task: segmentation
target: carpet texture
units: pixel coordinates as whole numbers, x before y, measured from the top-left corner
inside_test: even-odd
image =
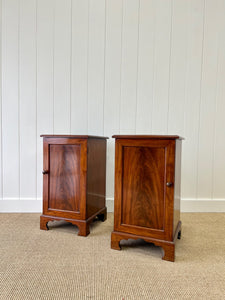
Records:
[[[108,219],[103,223],[98,221],[93,223],[90,228],[91,234],[87,237],[81,237],[77,236],[78,229],[74,226],[63,222],[49,222],[50,231],[39,231],[39,214],[0,214],[0,299],[83,299],[137,300],[141,299],[225,299],[225,214],[219,213],[186,213],[181,215],[182,225],[182,238],[176,242],[176,257],[174,263],[161,260],[162,249],[141,240],[135,241],[122,241],[122,251],[110,250],[110,235],[113,228],[113,214],[108,214]]]

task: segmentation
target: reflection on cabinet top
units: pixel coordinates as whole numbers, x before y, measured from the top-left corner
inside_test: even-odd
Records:
[[[182,140],[185,138],[175,135],[113,135],[112,138],[121,139],[166,139],[171,140],[178,139]]]
[[[85,135],[48,135],[42,134],[44,135],[40,135],[40,137],[51,138],[65,138],[80,139],[108,139],[108,137],[99,136]]]

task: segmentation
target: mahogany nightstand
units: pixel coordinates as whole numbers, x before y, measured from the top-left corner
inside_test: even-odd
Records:
[[[40,228],[44,230],[48,229],[47,222],[55,220],[63,220],[69,222],[78,226],[79,230],[78,235],[86,236],[90,233],[89,228],[89,224],[97,217],[103,221],[106,219],[105,192],[106,172],[106,137],[70,135],[42,135],[43,139],[43,213],[40,218]]]
[[[116,142],[115,155],[115,184],[114,207],[114,230],[111,236],[111,248],[120,250],[120,241],[124,239],[143,239],[147,242],[153,243],[158,246],[162,247],[164,251],[163,260],[174,261],[175,255],[175,241],[181,237],[180,204],[180,186],[181,164],[181,140],[183,139],[178,136],[155,136],[147,135],[142,136],[136,135],[132,136],[126,135],[115,135]]]

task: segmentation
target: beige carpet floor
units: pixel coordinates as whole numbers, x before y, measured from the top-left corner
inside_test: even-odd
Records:
[[[74,226],[63,222],[50,223],[50,231],[39,231],[39,214],[0,214],[0,299],[112,299],[126,300],[133,299],[225,299],[225,214],[203,213],[181,214],[183,224],[182,239],[176,242],[176,259],[174,263],[161,260],[162,252],[161,248],[146,243],[140,240],[136,241],[122,241],[123,251],[110,250],[110,235],[113,228],[113,214],[108,214],[108,220],[103,223],[96,221],[91,227],[91,233],[87,238],[77,236],[78,229]]]

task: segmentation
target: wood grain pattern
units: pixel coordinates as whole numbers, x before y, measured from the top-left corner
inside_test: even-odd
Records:
[[[172,238],[173,222],[171,219],[171,215],[173,215],[173,196],[174,188],[173,184],[168,189],[166,186],[166,182],[174,182],[175,146],[175,140],[177,136],[175,136],[173,141],[171,138],[165,139],[164,136],[157,136],[157,138],[149,136],[137,136],[136,140],[134,135],[130,140],[130,135],[125,136],[123,135],[121,136],[117,136],[116,141],[115,164],[115,203],[114,207],[115,217],[114,216],[115,221],[114,225],[115,230],[158,238],[169,240],[173,239]],[[160,148],[165,149],[165,156],[161,158],[163,159],[166,167],[165,179],[161,188],[165,191],[165,206],[169,208],[164,212],[164,225],[163,230],[154,229],[150,227],[146,227],[136,226],[128,224],[124,224],[122,221],[123,190],[124,172],[124,147],[134,147],[132,148],[140,147],[148,149],[156,149]]]
[[[172,140],[169,144],[166,150],[166,183],[172,183],[172,185],[170,186],[164,186],[165,192],[165,206],[164,210],[165,214],[165,240],[172,241],[173,239],[173,227],[174,207],[174,187],[176,183],[175,182],[175,159],[176,155],[175,150],[176,144],[176,140]],[[179,184],[179,182],[177,182],[177,187]]]
[[[80,176],[80,146],[76,145],[50,145],[50,175],[49,198],[49,208],[53,209],[57,209],[71,211],[79,211],[80,203],[80,184],[79,180]]]
[[[95,213],[99,210],[105,207],[105,194],[106,188],[105,190],[106,180],[106,140],[100,139],[102,140],[94,139],[89,139],[88,142],[87,167],[88,165],[87,184],[87,217],[89,217]]]
[[[114,135],[111,137],[121,139],[138,139],[136,140],[142,139],[146,139],[150,138],[152,140],[156,139],[161,140],[168,140],[172,139],[170,140],[179,139],[183,139],[183,138],[177,135]]]
[[[181,158],[182,144],[180,140],[178,140],[177,139],[176,144],[175,167],[175,176],[174,195],[174,208],[173,227],[173,236],[175,235],[176,231],[177,225],[180,219],[180,204],[181,198],[180,200],[181,194]]]
[[[179,218],[180,184],[180,152],[181,148],[177,147],[177,158],[175,162],[176,151],[175,150],[176,140],[179,147],[182,141],[177,136],[165,138],[146,136],[131,137],[129,136],[116,136],[115,171],[114,230],[111,237],[111,248],[119,250],[119,241],[122,239],[135,238],[133,239],[141,238],[149,242],[152,242],[164,249],[164,255],[163,259],[174,261],[175,241],[181,230],[181,223]],[[175,169],[175,163],[177,172],[176,175],[176,200],[174,200]]]
[[[62,220],[69,223],[73,224],[77,226],[79,230],[78,235],[81,236],[86,236],[90,233],[90,229],[89,226],[92,221],[98,216],[98,217],[101,221],[105,221],[106,213],[106,208],[104,208],[96,213],[86,220],[81,220],[66,218],[54,216],[48,216],[44,215],[40,216],[40,229],[43,230],[49,230],[50,228],[50,226],[48,224],[49,221],[58,221]]]
[[[44,158],[43,170],[47,170],[49,174],[44,175],[43,182],[43,214],[48,215],[62,217],[70,219],[72,218],[81,219],[86,219],[86,184],[87,162],[87,139],[77,138],[76,140],[75,138],[63,137],[63,135],[60,135],[56,137],[44,137],[43,149],[44,155],[43,160]],[[51,159],[55,160],[53,157],[50,157],[50,148],[54,145],[56,145],[62,148],[66,146],[76,146],[80,147],[79,166],[80,172],[77,178],[79,183],[79,211],[72,211],[67,209],[65,210],[58,208],[51,208],[51,197],[50,193],[51,181],[51,172],[50,167],[51,163]],[[57,159],[55,159],[56,169],[58,165]],[[62,163],[62,170],[64,167]],[[53,152],[53,156],[56,154]],[[75,184],[78,186],[78,183]]]
[[[106,139],[99,138],[76,138],[73,136],[65,136],[61,135],[55,136],[45,135],[43,146],[44,157],[43,166],[43,213],[40,219],[40,228],[44,230],[48,229],[47,223],[52,220],[64,220],[79,226],[79,235],[86,236],[89,234],[89,225],[97,216],[100,221],[105,221],[107,213],[105,205],[105,195]]]
[[[165,176],[165,148],[131,147],[123,147],[123,185],[122,214],[122,223],[127,224],[144,227],[148,227],[156,229],[162,230],[164,226],[164,190],[161,188],[164,186]]]
[[[136,240],[141,239],[149,243],[152,243],[157,246],[162,247],[163,251],[162,259],[165,260],[173,262],[175,261],[175,243],[179,233],[180,233],[181,227],[181,222],[179,222],[177,228],[176,234],[173,241],[165,241],[158,239],[131,234],[127,233],[113,231],[111,235],[111,248],[115,250],[121,250],[120,240],[125,240],[132,239]]]
[[[66,139],[64,138],[71,139],[93,139],[91,138],[98,139],[108,139],[108,137],[99,136],[101,137],[90,135],[67,135],[51,134],[43,134],[41,135],[40,136],[40,137],[51,138],[62,138]],[[60,142],[60,140],[57,141]]]

